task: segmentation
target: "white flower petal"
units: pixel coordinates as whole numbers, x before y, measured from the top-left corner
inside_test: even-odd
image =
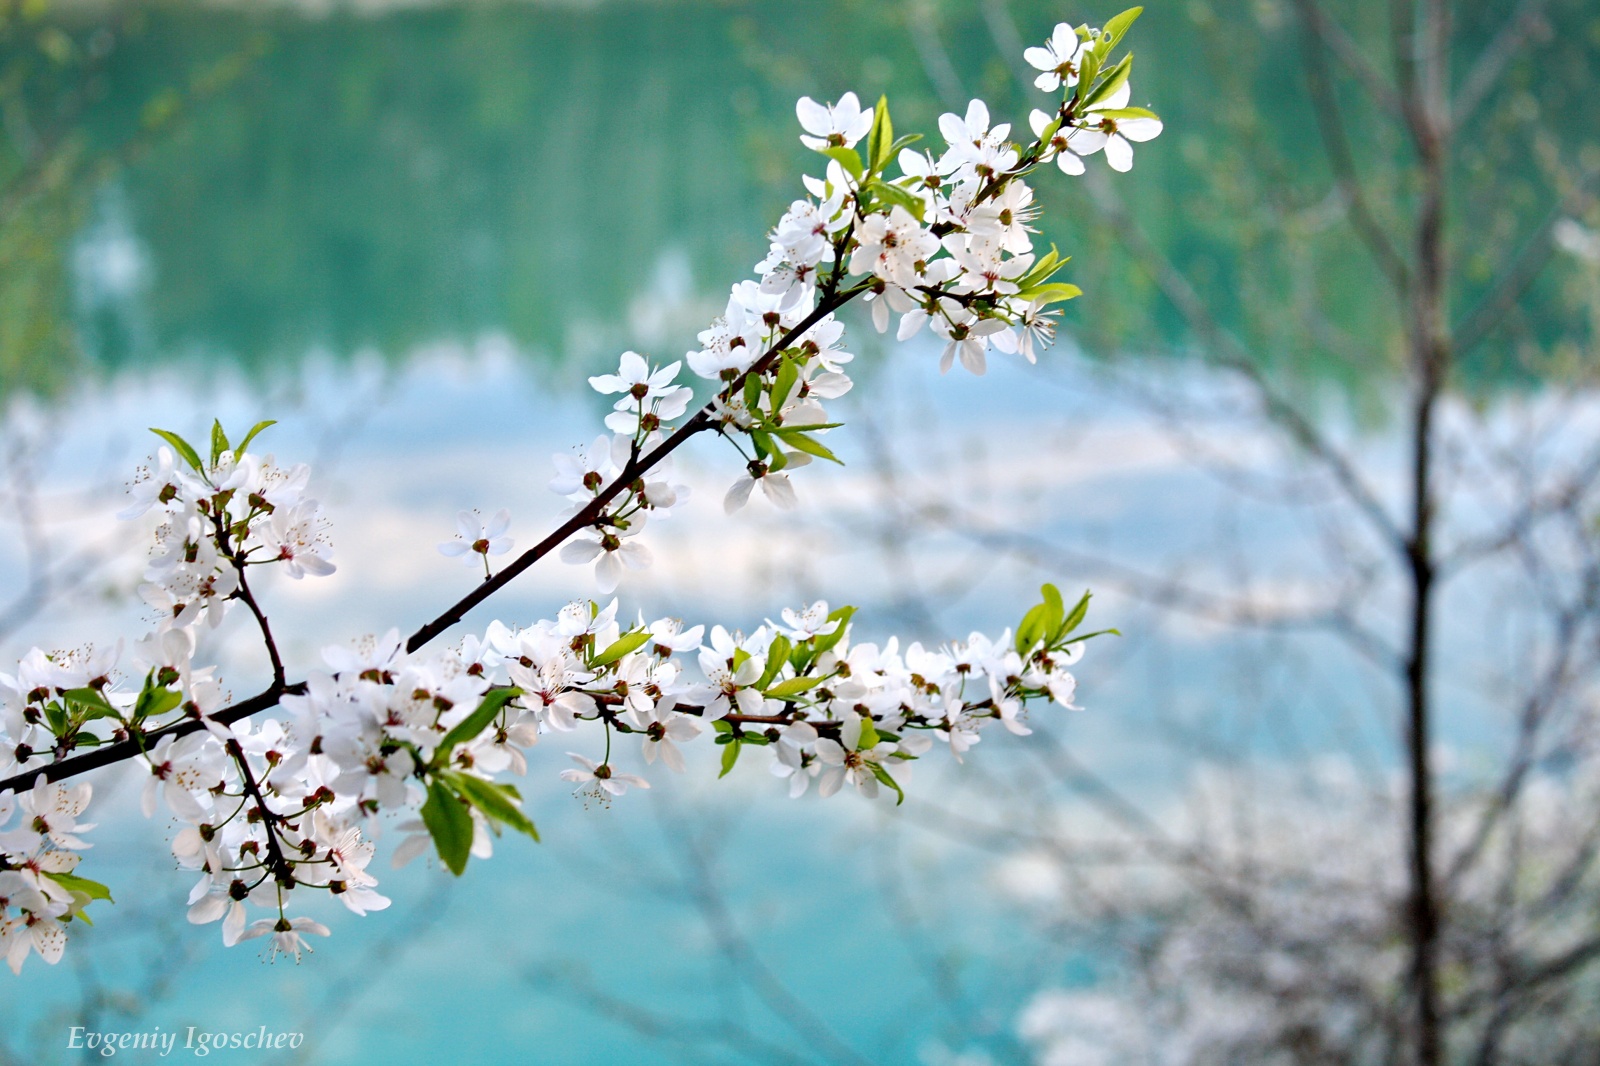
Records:
[[[585,563],[591,561],[601,554],[603,549],[598,541],[585,538],[568,542],[561,550],[560,557],[565,562],[575,564]]]
[[[595,571],[598,591],[602,594],[609,594],[615,590],[619,584],[623,568],[617,557],[617,553],[611,552],[604,552],[596,562]]]
[[[1133,151],[1130,143],[1119,134],[1113,134],[1107,140],[1105,150],[1107,162],[1113,169],[1119,172],[1126,172],[1131,170],[1133,159]]]
[[[744,507],[747,503],[756,481],[748,476],[744,476],[735,482],[728,491],[724,500],[724,507],[725,513],[731,515]]]

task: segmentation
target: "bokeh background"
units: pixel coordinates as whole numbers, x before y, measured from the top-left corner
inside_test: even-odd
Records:
[[[830,443],[847,465],[800,475],[801,513],[720,512],[738,457],[702,442],[678,463],[697,498],[650,534],[658,565],[623,584],[622,611],[749,627],[813,598],[859,605],[858,637],[939,640],[1014,623],[1042,580],[1096,592],[1092,621],[1119,627],[1079,664],[1081,712],[1037,711],[1030,739],[991,732],[964,766],[920,766],[905,807],[787,798],[755,754],[720,782],[708,764],[599,809],[556,780],[565,748],[541,744],[524,790],[545,842],[507,840],[459,881],[421,863],[384,879],[395,906],[365,919],[330,912],[335,935],[297,968],[183,922],[188,882],[136,809],[137,776],[101,775],[92,866],[118,900],[52,970],[35,961],[0,994],[0,1063],[67,1062],[66,1028],[303,1030],[300,1063],[730,1062],[987,1064],[1408,1063],[1406,663],[1411,586],[1384,524],[1405,524],[1415,391],[1404,283],[1424,176],[1397,108],[1390,5],[1361,0],[1152,0],[1133,33],[1134,95],[1167,122],[1127,175],[1039,173],[1040,241],[1058,244],[1084,292],[1039,366],[996,358],[989,376],[939,375],[934,347],[886,344],[852,316],[857,382]],[[583,384],[628,348],[677,359],[767,248],[764,235],[818,162],[798,144],[794,98],[889,94],[900,130],[926,130],[975,95],[1020,127],[1038,103],[1019,54],[1060,20],[1102,22],[1116,10],[1023,0],[160,3],[6,0],[0,17],[0,653],[113,642],[142,628],[136,589],[151,529],[113,519],[154,424],[187,433],[278,418],[262,445],[308,463],[334,524],[336,576],[266,590],[293,671],[314,665],[321,645],[421,623],[474,579],[435,551],[460,507],[511,508],[523,544],[556,520],[548,456],[593,437],[605,407]],[[1584,0],[1444,4],[1453,13],[1445,260],[1452,367],[1438,393],[1435,543],[1441,562],[1430,671],[1448,1062],[1574,1063],[1600,1041],[1600,773],[1596,773],[1600,292],[1600,13]],[[588,571],[548,561],[468,623],[545,617],[592,590]],[[240,694],[264,676],[247,631],[224,629],[209,647]]]

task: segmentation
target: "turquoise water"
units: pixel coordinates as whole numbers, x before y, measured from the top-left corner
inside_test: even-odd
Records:
[[[120,901],[78,944],[96,980],[133,997],[140,1025],[305,1031],[305,1062],[499,1062],[740,1061],[743,1036],[722,1050],[643,1031],[586,1003],[591,984],[632,1011],[657,1012],[689,1034],[721,1033],[735,1024],[812,1062],[839,1058],[806,1050],[819,1023],[766,1003],[749,966],[726,962],[718,933],[745,937],[760,966],[827,1028],[873,1061],[939,1061],[940,1048],[1015,1055],[1011,1016],[1033,988],[1090,972],[1083,943],[1038,941],[1025,914],[1005,902],[985,841],[949,812],[985,821],[989,803],[955,767],[923,774],[905,811],[873,808],[853,796],[790,803],[756,756],[721,783],[704,759],[684,778],[656,776],[656,789],[592,810],[554,778],[572,741],[541,744],[525,791],[546,842],[508,841],[459,883],[421,865],[382,876],[397,902],[366,921],[334,912],[335,937],[299,966],[262,964],[252,946],[222,950],[214,931],[182,924],[186,880],[163,856],[160,828],[116,812],[137,781],[101,782],[104,819],[93,858]],[[589,407],[510,362],[426,359],[399,376],[323,473],[342,570],[323,587],[281,582],[266,593],[291,662],[314,663],[316,647],[394,622],[408,625],[466,585],[461,569],[432,550],[457,505],[505,500],[527,530],[556,510],[542,499],[543,457],[594,423]],[[702,504],[656,543],[664,564],[623,590],[624,609],[750,624],[809,593],[862,602],[865,633],[963,633],[971,625],[1004,626],[1028,578],[1016,573],[938,609],[938,622],[899,618],[890,588],[872,578],[877,555],[840,544],[862,503],[849,467],[805,485],[813,510],[792,533],[757,509],[735,522]],[[983,381],[937,378],[931,351],[883,367],[884,380],[928,396],[901,415],[1026,419],[1025,432],[1043,433],[1055,411],[1017,402],[1029,373],[1013,367]],[[26,970],[26,1001],[6,1033],[37,1062],[61,1051],[68,1023],[82,1020],[85,975],[68,964]],[[106,398],[106,421],[59,458],[66,466],[133,438],[144,413],[172,398],[166,388],[127,384]],[[507,592],[496,615],[512,620],[546,616],[587,587],[585,571],[554,565]],[[106,638],[135,623],[136,612],[95,616],[69,603],[37,620],[27,640]],[[820,575],[725,563],[756,545],[797,539],[819,545]],[[1000,777],[1028,770],[1020,743],[999,734],[988,738],[974,769]],[[701,448],[683,472],[705,499],[730,475],[727,460]],[[316,437],[317,411],[296,411],[274,430],[284,453]],[[219,646],[236,687],[258,667],[241,643]],[[250,410],[242,391],[223,387],[202,394],[225,417]],[[327,369],[306,388],[318,396],[355,390],[345,372]],[[1115,722],[1060,715],[1056,727],[1115,735]],[[711,914],[689,855],[700,853],[721,902]],[[1110,708],[1109,686],[1085,675],[1086,700]],[[948,548],[923,553],[924,565],[966,567]],[[558,412],[553,420],[514,419],[536,401]],[[866,465],[863,440],[841,443],[846,463]],[[365,547],[389,537],[396,553],[374,557]],[[676,564],[671,544],[702,548]],[[1103,658],[1110,682],[1118,654]]]
[[[140,1025],[304,1031],[303,1062],[783,1061],[770,1046],[752,1050],[745,1030],[805,1061],[847,1061],[814,1033],[819,1024],[872,1062],[946,1062],[960,1052],[1020,1061],[1013,1020],[1034,990],[1096,979],[1103,931],[1058,929],[1004,857],[1026,847],[1037,805],[1007,798],[1072,794],[1040,761],[1041,741],[994,732],[961,768],[939,759],[916,776],[905,808],[872,807],[852,795],[790,803],[755,755],[720,783],[704,760],[685,777],[653,773],[654,789],[597,810],[572,797],[554,773],[593,742],[548,738],[535,752],[525,793],[545,843],[508,839],[458,883],[423,865],[380,874],[395,906],[370,918],[325,914],[335,934],[301,965],[263,965],[251,944],[224,951],[215,932],[182,923],[187,880],[164,856],[163,830],[123,811],[136,781],[100,781],[105,818],[91,860],[119,899],[59,968],[30,965],[4,1032],[29,1061],[51,1061],[85,1008],[87,986],[114,990]],[[622,610],[748,625],[815,596],[861,604],[861,635],[951,636],[1005,626],[1039,579],[1097,589],[1095,616],[1128,634],[1097,646],[1079,668],[1081,713],[1045,712],[1035,722],[1117,787],[1158,806],[1182,787],[1209,744],[1278,765],[1340,749],[1352,727],[1374,753],[1387,743],[1381,724],[1365,717],[1358,662],[1331,640],[1246,638],[1145,607],[1118,588],[1118,564],[1216,577],[1212,545],[1230,543],[1270,579],[1311,581],[1300,559],[1314,531],[1282,507],[1233,505],[1128,392],[1066,348],[1039,367],[1001,363],[986,379],[937,375],[936,351],[912,345],[885,361],[857,398],[839,406],[851,427],[837,436],[844,469],[806,470],[798,521],[755,506],[729,520],[715,503],[737,464],[713,448],[695,447],[680,470],[699,499],[651,534],[661,565],[623,586]],[[518,536],[549,526],[558,503],[543,490],[545,457],[596,424],[594,406],[506,355],[432,352],[398,372],[325,367],[305,373],[305,402],[273,430],[280,456],[323,453],[317,480],[331,513],[339,573],[319,584],[281,581],[263,591],[291,664],[313,664],[321,644],[419,621],[470,583],[457,563],[434,552],[459,506],[511,506]],[[199,388],[127,379],[95,400],[102,419],[55,455],[64,483],[137,444],[149,411],[192,402],[235,422],[255,417],[262,399],[238,380]],[[884,523],[871,488],[875,437],[891,439],[902,485],[1068,546],[1084,558],[1011,561],[959,537]],[[546,617],[589,586],[586,571],[553,562],[535,569],[467,624]],[[64,644],[135,630],[138,613],[68,598],[12,640]],[[1496,737],[1486,705],[1461,686],[1448,740],[1465,752]],[[248,691],[261,666],[244,638],[215,645],[235,691]],[[1493,637],[1463,618],[1449,638],[1464,650]],[[343,398],[375,386],[355,426],[343,422]],[[1212,386],[1199,374],[1185,388],[1198,403]],[[135,572],[141,550],[135,537],[122,571]]]

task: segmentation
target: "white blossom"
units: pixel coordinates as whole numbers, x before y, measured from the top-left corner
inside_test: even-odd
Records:
[[[873,111],[861,107],[855,92],[846,92],[836,103],[827,105],[819,104],[808,97],[801,97],[796,106],[796,113],[800,123],[808,133],[800,138],[805,146],[814,150],[820,150],[827,147],[852,147],[870,132],[873,124]]]

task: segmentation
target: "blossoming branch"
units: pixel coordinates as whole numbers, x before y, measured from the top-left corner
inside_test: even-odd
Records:
[[[926,326],[943,341],[941,365],[983,374],[991,348],[1030,360],[1052,338],[1058,305],[1080,291],[1056,278],[1066,259],[1033,251],[1034,193],[1023,177],[1050,161],[1072,176],[1098,151],[1116,171],[1130,168],[1134,144],[1161,132],[1156,116],[1129,104],[1132,55],[1112,59],[1137,7],[1098,28],[1064,25],[1025,55],[1056,107],[1031,113],[1032,140],[1016,143],[980,100],[938,122],[946,147],[937,155],[895,132],[886,100],[864,109],[853,92],[826,106],[804,97],[796,106],[804,143],[827,160],[772,230],[770,249],[684,359],[660,367],[633,351],[589,384],[616,400],[602,436],[557,463],[550,488],[573,505],[563,524],[497,571],[493,560],[512,552],[511,514],[463,512],[442,551],[483,569],[485,580],[417,632],[324,649],[322,668],[292,683],[251,576],[270,566],[296,579],[333,573],[327,518],[309,493],[310,471],[250,451],[265,421],[234,442],[216,423],[206,453],[166,429],[153,467],[140,471],[125,518],[159,510],[164,518],[141,592],[156,622],[121,665],[118,652],[28,653],[0,685],[0,952],[17,972],[31,953],[58,962],[71,924],[110,889],[80,874],[92,785],[63,783],[95,768],[136,760],[147,769],[141,807],[148,818],[164,806],[182,826],[170,844],[178,865],[194,873],[188,920],[220,924],[224,943],[269,936],[269,953],[300,956],[328,927],[294,910],[309,894],[326,891],[358,915],[389,906],[369,866],[389,818],[397,818],[396,866],[432,850],[457,875],[507,830],[538,836],[514,784],[541,739],[560,734],[572,763],[559,775],[601,802],[650,785],[644,774],[658,763],[682,772],[685,745],[715,744],[726,775],[749,747],[769,748],[768,766],[792,796],[853,790],[902,800],[914,763],[941,745],[959,762],[993,723],[1023,736],[1030,703],[1073,704],[1088,595],[1069,607],[1052,585],[1013,631],[932,646],[852,642],[853,607],[786,609],[750,634],[673,619],[622,621],[617,601],[580,600],[530,627],[495,622],[451,647],[434,642],[468,612],[547,554],[589,567],[602,597],[653,559],[641,535],[687,500],[669,458],[688,439],[711,432],[739,452],[741,471],[722,501],[730,514],[759,494],[781,509],[799,504],[793,474],[814,460],[838,462],[824,438],[839,427],[824,406],[853,387],[839,309],[860,297],[877,329],[907,340]],[[198,636],[242,609],[261,638],[273,679],[262,693],[226,706],[216,666],[197,663]],[[691,416],[692,389],[678,381],[684,364],[714,391]]]

